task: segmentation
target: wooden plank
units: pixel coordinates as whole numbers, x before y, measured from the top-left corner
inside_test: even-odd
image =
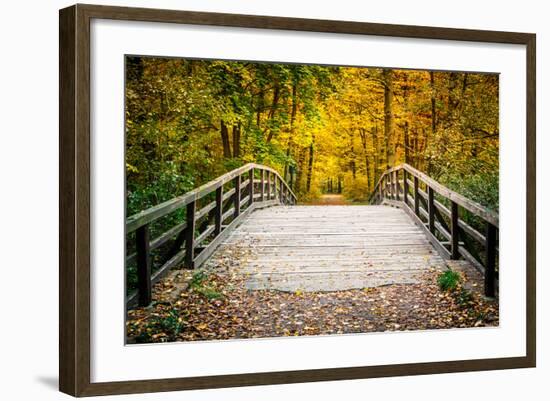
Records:
[[[254,170],[253,168],[249,170],[248,189],[248,204],[251,206],[254,200],[254,183],[253,185],[254,179]]]
[[[228,209],[222,216],[222,223],[230,217],[235,215],[235,210],[233,206],[232,208]]]
[[[258,204],[254,204],[254,205],[246,210],[232,221],[225,229],[206,246],[194,260],[195,267],[201,266],[212,254],[216,249],[231,233],[238,225],[242,223],[245,218],[255,209]]]
[[[223,193],[223,200],[224,202],[234,195],[235,193],[235,188],[231,188],[230,190]]]
[[[271,194],[271,174],[268,170],[267,175],[267,188],[266,197],[268,200],[272,199]]]
[[[488,297],[495,297],[495,278],[496,256],[497,229],[494,225],[487,221],[486,238],[486,245],[485,250],[486,254],[485,267],[485,281],[484,285],[485,291],[485,295]]]
[[[428,188],[428,217],[429,231],[433,234],[434,234],[435,226],[435,215],[434,196],[434,192],[433,188],[429,187]]]
[[[459,230],[458,219],[459,221],[458,212],[458,205],[455,201],[451,201],[451,255],[451,259],[457,260],[459,257]]]
[[[222,220],[223,210],[223,186],[220,186],[216,191],[216,201],[215,199],[216,210],[214,219],[215,221],[215,235],[219,235],[221,232],[222,228],[222,224],[223,218]]]
[[[395,192],[395,199],[399,201],[400,199],[400,187],[399,183],[398,170],[397,170],[392,174],[394,174]]]
[[[165,243],[173,237],[178,234],[184,230],[186,226],[186,222],[182,222],[168,230],[152,241],[151,240],[149,247],[151,251],[159,247]],[[129,264],[133,262],[137,257],[137,253],[133,253],[126,257],[126,263]]]
[[[264,185],[265,175],[265,171],[266,170],[262,169],[260,171],[261,178],[260,179],[260,201],[263,201],[264,199],[264,195],[265,189]]]
[[[196,239],[195,240],[195,247],[199,247],[207,238],[210,235],[215,231],[215,226],[213,225],[211,225],[207,227],[205,231],[198,235]]]
[[[195,221],[196,223],[195,214],[195,200],[186,206],[186,217],[187,227],[185,231],[185,251],[186,249],[185,262],[186,268],[193,269],[194,265],[193,261],[194,259],[195,241],[194,237],[195,233]]]
[[[403,170],[403,177],[404,175],[403,184],[403,195],[404,203],[408,205],[409,189],[409,184],[407,176],[407,171],[405,170]]]
[[[212,192],[226,183],[240,176],[254,168],[271,172],[275,176],[281,178],[277,171],[268,167],[252,163],[250,163],[225,174],[203,185],[196,189],[178,197],[169,200],[153,207],[131,216],[126,219],[126,232],[130,233],[134,231],[139,227],[155,220],[185,206],[191,202],[199,199]],[[287,185],[287,189],[293,198],[297,198]]]
[[[234,178],[234,190],[235,188],[234,204],[233,208],[234,212],[234,216],[235,218],[239,216],[240,212],[241,200],[241,181],[240,176],[238,176]]]
[[[411,218],[418,226],[422,228],[427,238],[441,256],[442,258],[446,259],[450,259],[450,253],[429,230],[415,213],[407,206],[403,204],[403,209],[408,213]]]
[[[248,195],[243,198],[242,199],[240,202],[239,207],[242,209],[243,206],[251,204],[250,203],[249,201],[250,197],[249,195]]]
[[[448,199],[455,202],[475,215],[480,217],[498,228],[499,224],[499,219],[498,214],[479,204],[447,188],[430,177],[409,165],[404,163],[401,167],[405,169],[414,176],[420,179],[436,192]]]
[[[204,207],[199,210],[195,213],[195,218],[197,221],[206,216],[216,207],[216,202],[214,201],[215,202],[211,202]],[[221,188],[223,187],[219,187],[218,189]]]
[[[149,244],[149,225],[139,226],[136,232],[137,267],[138,285],[138,302],[139,306],[148,306],[151,302],[152,298],[151,275],[151,262]]]
[[[418,217],[419,215],[419,182],[418,177],[414,176],[414,182],[413,186],[414,190],[414,212]]]

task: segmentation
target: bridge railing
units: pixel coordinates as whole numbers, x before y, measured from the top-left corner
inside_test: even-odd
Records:
[[[152,286],[174,267],[182,263],[188,270],[200,266],[212,254],[215,249],[242,220],[255,208],[272,206],[278,204],[296,204],[296,196],[276,170],[266,166],[250,163],[229,172],[209,182],[194,190],[138,213],[127,218],[125,227],[127,239],[129,234],[135,233],[135,252],[126,255],[126,264],[135,263],[137,271],[137,289],[127,296],[127,303],[129,307],[137,305],[145,306],[151,303]],[[151,225],[160,219],[185,207],[185,219],[152,240],[150,239]],[[152,273],[152,251],[163,246],[168,249],[162,257],[163,264]],[[209,202],[200,207],[200,201]]]
[[[368,202],[375,204],[386,203],[400,205],[425,232],[430,241],[442,256],[447,259],[455,259],[463,258],[468,261],[484,274],[484,284],[485,296],[495,297],[498,275],[496,269],[498,254],[498,241],[499,219],[498,214],[479,204],[447,188],[420,171],[407,164],[403,164],[385,171],[380,178]],[[484,234],[460,217],[468,213],[478,219],[485,227]]]

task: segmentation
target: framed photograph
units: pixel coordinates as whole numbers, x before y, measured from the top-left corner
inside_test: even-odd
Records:
[[[86,5],[77,5],[60,10],[60,391],[75,396],[87,396],[533,367],[536,361],[535,292],[535,114],[535,34]]]

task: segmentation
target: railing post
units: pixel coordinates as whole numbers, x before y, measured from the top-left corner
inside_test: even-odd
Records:
[[[496,254],[496,250],[497,230],[495,226],[488,222],[487,221],[486,232],[486,252],[485,275],[485,280],[484,284],[485,290],[485,295],[488,297],[495,297],[495,276]]]
[[[263,202],[264,200],[264,184],[265,174],[265,170],[261,169],[260,178],[260,202]]]
[[[451,200],[451,255],[451,259],[455,260],[459,259],[460,254],[459,253],[459,229],[458,218],[459,220],[458,211],[458,204]]]
[[[221,233],[222,227],[223,204],[223,185],[220,185],[220,187],[216,189],[216,198],[215,221],[215,228],[214,232],[215,236],[219,235]]]
[[[432,188],[428,186],[427,188],[428,190],[428,209],[429,217],[428,222],[429,226],[429,230],[433,235],[435,231],[435,213],[434,196],[434,192]]]
[[[379,188],[378,186],[379,190],[380,202],[382,202],[384,195],[384,188],[383,190],[384,184],[384,177],[382,177],[381,181],[380,179]]]
[[[147,224],[146,225],[139,227],[136,231],[137,268],[138,282],[138,300],[139,306],[146,306],[150,304],[152,299],[151,290],[151,264],[149,240],[149,228]]]
[[[239,174],[238,176],[234,178],[234,186],[235,190],[234,199],[234,218],[238,217],[240,213],[240,202],[241,198],[240,194],[241,182],[241,178]]]
[[[420,216],[419,207],[419,181],[417,176],[414,176],[414,211],[417,216]]]
[[[254,168],[251,168],[249,171],[249,191],[248,189],[249,196],[248,205],[251,206],[254,200]]]
[[[267,196],[267,200],[271,200],[271,174],[268,170],[267,172],[267,190],[266,194]]]
[[[395,192],[396,200],[400,201],[400,194],[399,175],[397,169],[396,171],[394,171],[395,190]]]
[[[188,204],[186,208],[186,218],[185,247],[186,251],[185,256],[185,266],[189,269],[194,269],[194,254],[195,242],[194,238],[195,234],[195,219],[196,201],[194,200]]]
[[[408,194],[409,188],[407,178],[407,172],[404,168],[403,171],[403,175],[404,181],[403,186],[404,190],[403,194],[404,202],[408,207]]]
[[[283,203],[283,195],[282,190],[283,184],[282,186],[282,181],[278,176],[277,180],[279,184],[279,193],[278,191],[279,198],[279,202],[282,203]]]

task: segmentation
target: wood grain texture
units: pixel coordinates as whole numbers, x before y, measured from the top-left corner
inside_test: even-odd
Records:
[[[402,209],[386,206],[280,206],[255,212],[234,232],[213,256],[210,264],[213,268],[222,260],[227,260],[228,255],[242,255],[239,260],[231,260],[236,267],[236,272],[246,278],[246,286],[251,290],[264,289],[286,291],[337,291],[366,288],[392,284],[416,284],[421,274],[431,268],[444,269],[446,264],[429,242],[421,228],[416,225]]]

